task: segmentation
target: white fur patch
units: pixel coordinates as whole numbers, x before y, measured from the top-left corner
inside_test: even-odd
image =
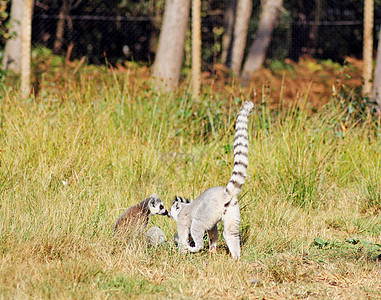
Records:
[[[237,125],[240,124],[240,126],[244,125],[247,126],[246,124],[248,120],[248,117],[247,116],[239,115],[237,119],[237,123],[236,123]],[[244,124],[241,124],[239,123],[243,123]]]
[[[237,162],[241,162],[247,165],[248,165],[248,159],[247,155],[243,154],[238,154],[236,155],[235,156],[235,160],[233,161]]]
[[[239,146],[235,147],[234,152],[234,154],[238,153],[242,153],[247,156],[248,154],[248,147],[246,147],[242,145],[237,145]]]
[[[248,138],[246,137],[240,136],[236,138],[234,144],[235,145],[240,143],[244,145],[246,147],[248,147]]]
[[[243,165],[237,164],[236,166],[235,164],[233,171],[244,173],[246,173],[247,170],[246,169]]]

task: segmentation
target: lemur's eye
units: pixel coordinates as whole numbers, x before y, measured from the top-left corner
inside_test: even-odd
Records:
[[[159,208],[160,208],[160,210],[164,208],[163,204],[162,206],[161,204]]]

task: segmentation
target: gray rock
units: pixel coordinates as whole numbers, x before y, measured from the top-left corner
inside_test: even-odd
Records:
[[[147,232],[146,234],[147,240],[149,244],[156,248],[157,247],[161,244],[166,242],[166,237],[163,231],[158,227],[151,227]]]

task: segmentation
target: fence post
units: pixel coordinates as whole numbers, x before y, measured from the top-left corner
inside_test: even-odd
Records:
[[[32,6],[33,0],[23,0],[23,7],[22,25],[21,40],[21,89],[22,97],[25,98],[29,96],[30,90],[30,72],[31,38],[31,26],[32,10]]]
[[[193,95],[198,98],[200,96],[201,82],[201,0],[192,0],[192,83]]]
[[[364,25],[363,48],[363,78],[364,82],[362,92],[363,96],[370,96],[372,89],[372,83],[371,81],[372,77],[373,41],[374,7],[374,0],[365,0],[364,9]]]

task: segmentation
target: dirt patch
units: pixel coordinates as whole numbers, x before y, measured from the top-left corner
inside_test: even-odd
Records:
[[[284,62],[271,62],[267,68],[263,68],[255,73],[252,80],[244,89],[237,80],[228,76],[229,72],[224,66],[216,64],[214,72],[204,72],[203,83],[212,87],[215,92],[223,93],[230,89],[232,93],[233,97],[245,96],[257,102],[265,99],[269,104],[278,105],[280,102],[287,105],[299,101],[303,98],[306,97],[308,103],[314,107],[319,107],[330,101],[333,89],[340,90],[344,85],[351,89],[355,89],[361,86],[362,65],[362,61],[352,58],[347,58],[344,65],[339,64],[331,61],[317,61],[308,57],[304,57],[297,63],[287,60]]]

